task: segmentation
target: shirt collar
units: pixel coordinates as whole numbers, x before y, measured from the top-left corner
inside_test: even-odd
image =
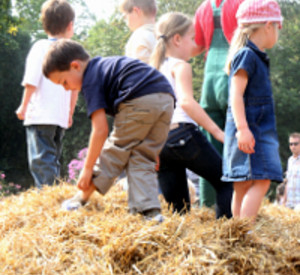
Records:
[[[299,155],[295,157],[293,156],[292,156],[294,160],[299,160],[300,159],[300,155]]]
[[[259,49],[252,41],[248,40],[246,44],[246,47],[248,47],[252,49],[262,60],[263,61],[269,66],[269,58],[267,54]]]

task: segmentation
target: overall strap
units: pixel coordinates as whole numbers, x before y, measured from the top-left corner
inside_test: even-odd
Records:
[[[213,11],[216,10],[221,10],[226,0],[222,0],[219,6],[220,7],[216,7],[216,0],[212,0],[210,1],[212,6]]]
[[[220,7],[216,7],[216,0],[212,0],[210,1],[212,6],[213,12],[214,24],[214,28],[217,29],[221,28],[221,14],[222,8],[224,4],[224,2],[227,0],[222,0],[219,6]]]

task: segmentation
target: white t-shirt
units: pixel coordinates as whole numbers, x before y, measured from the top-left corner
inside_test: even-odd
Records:
[[[189,117],[179,104],[181,97],[184,93],[178,89],[175,84],[175,80],[172,74],[173,67],[177,64],[181,62],[185,62],[183,60],[171,57],[168,57],[163,63],[160,68],[160,72],[167,78],[171,85],[174,91],[177,100],[176,101],[175,109],[173,115],[171,122],[172,123],[192,123],[196,125],[198,124],[193,120],[193,119]]]
[[[125,47],[125,55],[129,57],[139,59],[148,64],[150,56],[155,46],[156,42],[156,40],[154,32],[154,24],[145,24],[140,27],[133,32],[128,41]],[[139,50],[139,46],[144,48],[143,50]]]
[[[292,156],[288,159],[287,176],[287,187],[286,185],[287,191],[287,197],[286,206],[294,208],[295,207],[300,204],[300,156],[296,157]]]
[[[62,86],[53,83],[43,75],[42,70],[43,59],[49,47],[53,41],[45,39],[36,42],[32,47],[27,57],[26,62],[25,71],[22,83],[23,87],[27,84],[35,86],[37,90],[32,94],[25,116],[24,125],[57,125],[63,128],[68,128],[68,124],[70,108],[71,91],[65,91]]]

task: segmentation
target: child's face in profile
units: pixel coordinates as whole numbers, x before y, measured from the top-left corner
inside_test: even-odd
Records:
[[[142,11],[138,8],[136,7],[135,6],[131,12],[124,12],[123,14],[127,25],[130,30],[133,31],[137,29],[140,25],[140,20],[139,15],[141,12]]]
[[[62,85],[67,92],[69,90],[74,91],[79,91],[81,90],[82,82],[82,76],[81,72],[75,69],[71,66],[70,70],[64,71],[55,71],[49,74],[49,79],[54,83],[60,85]]]

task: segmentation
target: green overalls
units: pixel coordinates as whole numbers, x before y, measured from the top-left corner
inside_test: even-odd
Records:
[[[211,0],[212,10],[213,8],[214,24],[214,31],[212,40],[205,65],[204,80],[200,102],[200,104],[214,121],[222,130],[223,128],[224,130],[228,96],[228,77],[224,70],[227,55],[229,46],[227,41],[223,33],[221,25],[221,13],[222,7],[225,1],[222,1],[219,7],[216,7],[215,0]],[[204,205],[209,207],[215,204],[215,200],[216,194],[214,189],[208,181],[201,177],[199,182],[200,202],[200,206]],[[216,140],[206,131],[202,129],[204,134],[222,156],[223,144]]]

